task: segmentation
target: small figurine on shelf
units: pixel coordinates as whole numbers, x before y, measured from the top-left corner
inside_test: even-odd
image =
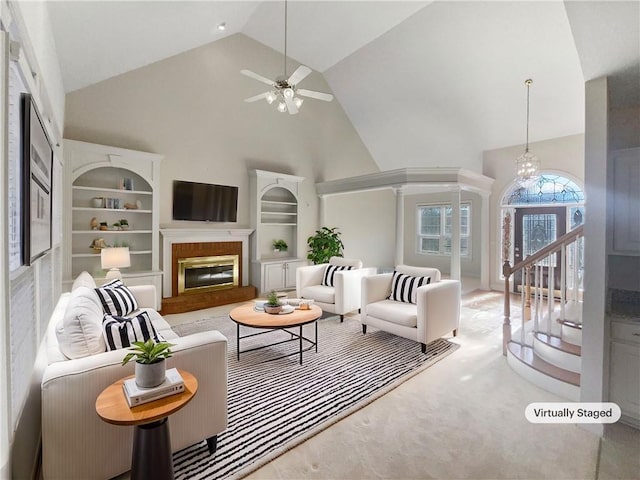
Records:
[[[104,231],[109,230],[107,222],[100,222],[99,230]]]
[[[91,230],[98,230],[98,225],[99,225],[96,217],[93,217],[90,222],[90,226]]]
[[[90,248],[97,252],[98,252],[104,248],[106,248],[110,246],[105,242],[104,238],[96,238],[96,240],[95,238],[90,246]]]

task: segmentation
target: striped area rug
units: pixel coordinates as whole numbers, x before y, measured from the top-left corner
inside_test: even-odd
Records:
[[[318,352],[311,350],[304,353],[302,366],[297,355],[278,359],[273,358],[297,351],[297,341],[242,354],[239,362],[236,357],[236,325],[226,317],[206,319],[173,327],[180,336],[212,329],[221,331],[229,340],[228,429],[218,437],[218,452],[210,456],[205,441],[174,453],[175,479],[206,479],[239,478],[247,474],[395,387],[415,374],[440,360],[457,349],[460,345],[443,339],[428,344],[427,354],[421,354],[420,344],[369,327],[366,335],[362,334],[359,321],[346,317],[343,324],[334,315],[318,321]],[[241,341],[241,350],[290,338],[286,332],[276,331]],[[304,326],[304,336],[314,338],[314,325]],[[252,332],[242,326],[241,336]]]

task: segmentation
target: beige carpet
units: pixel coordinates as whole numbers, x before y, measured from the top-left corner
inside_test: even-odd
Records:
[[[456,340],[462,348],[379,399],[308,440],[251,474],[247,479],[423,479],[432,478],[455,479],[491,479],[495,478],[552,479],[640,478],[640,432],[618,424],[612,428],[615,434],[604,439],[599,450],[599,438],[574,425],[529,424],[524,417],[524,409],[530,402],[558,401],[562,399],[526,382],[509,368],[501,352],[502,298],[499,293],[477,292],[464,299],[460,332]],[[166,317],[170,323],[185,323],[201,317],[202,311]],[[206,312],[212,316],[228,310],[232,305]]]

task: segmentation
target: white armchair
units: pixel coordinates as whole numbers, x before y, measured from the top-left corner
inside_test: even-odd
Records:
[[[461,285],[459,280],[442,280],[440,270],[433,268],[413,267],[405,265],[399,265],[395,267],[396,272],[415,277],[430,277],[430,283],[416,288],[416,304],[388,299],[392,292],[392,273],[387,273],[364,277],[362,283],[361,320],[364,335],[368,325],[411,340],[421,343],[423,353],[426,352],[426,344],[451,332],[456,336],[459,326]]]
[[[328,263],[299,267],[296,272],[296,294],[298,298],[312,299],[322,310],[340,315],[341,322],[344,318],[344,314],[354,311],[359,310],[361,298],[361,279],[365,276],[377,273],[375,268],[363,268],[362,260],[337,257],[331,257]],[[351,267],[351,270],[336,271],[333,276],[333,286],[322,284],[328,265],[344,266]]]

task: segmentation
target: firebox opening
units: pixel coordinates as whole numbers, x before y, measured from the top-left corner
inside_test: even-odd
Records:
[[[197,257],[178,259],[178,294],[218,290],[236,287],[239,285],[239,255],[225,255],[221,256]]]

